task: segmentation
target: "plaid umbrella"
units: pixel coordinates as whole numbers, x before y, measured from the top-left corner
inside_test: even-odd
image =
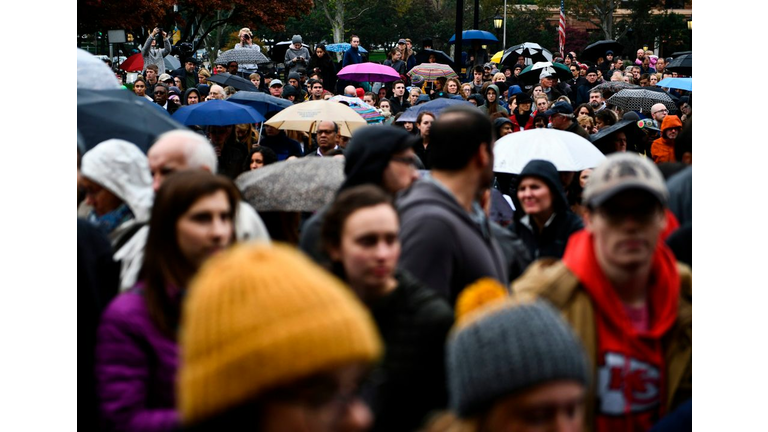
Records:
[[[239,176],[236,180],[237,187],[243,192],[243,198],[248,202],[258,211],[290,211],[309,212],[314,211],[333,201],[336,193],[344,180],[344,161],[338,158],[330,158],[307,157],[299,159],[275,163],[256,170],[249,171]]]
[[[231,49],[224,52],[222,52],[216,60],[215,64],[226,64],[232,61],[236,61],[239,64],[263,64],[271,62],[271,60],[259,51],[255,49]]]
[[[440,77],[451,78],[457,78],[458,76],[450,66],[439,63],[423,63],[414,67],[407,73],[409,77],[413,77],[414,75],[418,75],[429,81],[433,81]]]
[[[676,105],[669,95],[663,92],[653,91],[642,88],[636,89],[625,89],[620,91],[609,98],[606,103],[611,104],[620,108],[625,111],[637,111],[650,112],[651,108],[654,104],[661,103],[665,105],[670,111],[676,109]]]
[[[380,123],[384,121],[384,116],[374,107],[366,103],[359,98],[340,95],[336,95],[329,99],[336,102],[343,101],[349,104],[350,108],[351,108],[365,119],[369,124],[376,123]]]

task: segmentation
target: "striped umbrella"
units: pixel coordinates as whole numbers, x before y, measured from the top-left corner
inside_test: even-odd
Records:
[[[342,101],[348,103],[351,108],[365,119],[370,124],[384,122],[384,116],[374,107],[366,103],[359,98],[339,95],[330,98],[331,101],[340,102]]]
[[[422,77],[427,81],[433,81],[440,77],[451,78],[457,78],[458,76],[450,66],[438,63],[423,63],[412,68],[408,73],[411,78],[415,75],[418,75]]]

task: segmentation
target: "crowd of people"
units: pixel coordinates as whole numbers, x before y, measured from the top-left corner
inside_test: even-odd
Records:
[[[637,112],[606,104],[610,91],[593,87],[613,80],[648,86],[666,75],[664,60],[639,51],[636,61],[619,61],[609,51],[600,63],[587,67],[572,52],[560,61],[571,69],[574,79],[563,82],[545,69],[535,84],[520,79],[524,58],[512,68],[485,62],[480,51],[472,52],[468,83],[454,77],[430,82],[406,74],[417,61],[410,39],[400,39],[386,60],[402,77],[390,83],[357,83],[339,79],[326,47],[319,43],[311,55],[298,34],[285,54],[286,83],[252,65],[220,64],[214,72],[245,73],[259,90],[297,104],[341,94],[362,99],[386,118],[346,135],[333,117],[317,121],[310,133],[256,124],[192,127],[160,134],[145,155],[135,144],[115,138],[88,146],[78,140],[78,262],[79,318],[87,332],[78,366],[88,411],[79,415],[84,427],[107,431],[239,430],[284,431],[424,431],[433,432],[683,430],[690,428],[692,412],[692,119],[690,95],[668,90],[679,101],[675,110],[661,103]],[[343,158],[344,180],[331,202],[311,212],[259,212],[236,185],[253,170],[280,169],[304,158]],[[238,90],[208,82],[212,74],[191,57],[170,73],[162,68],[164,34],[158,28],[147,39],[145,69],[131,90],[172,113],[182,106],[226,99]],[[505,136],[533,129],[554,129],[574,133],[592,142],[606,157],[599,165],[577,172],[560,172],[550,160],[533,159],[517,175],[494,172],[494,145]],[[421,110],[414,121],[397,121],[410,108],[442,98],[468,101],[436,111]],[[343,64],[361,63],[359,36],[352,36]],[[244,27],[237,49],[252,49],[252,32]]]

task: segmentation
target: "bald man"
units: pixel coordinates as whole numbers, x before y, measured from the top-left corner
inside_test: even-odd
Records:
[[[655,123],[657,123],[657,127],[661,127],[662,122],[668,113],[667,107],[662,103],[656,103],[651,108],[651,115]]]
[[[172,130],[161,135],[149,150],[147,156],[153,181],[153,190],[157,191],[166,177],[175,172],[184,170],[197,169],[215,173],[218,165],[217,157],[210,142],[204,136],[188,130]],[[263,222],[252,206],[241,200],[236,213],[235,228],[238,241],[271,241],[268,232]]]
[[[345,96],[356,97],[356,88],[353,86],[350,85],[346,86],[344,90],[344,94]]]
[[[324,157],[331,151],[338,148],[337,139],[339,128],[335,122],[330,120],[324,120],[317,123],[316,134],[317,150],[313,153],[308,154],[307,156],[311,156]]]

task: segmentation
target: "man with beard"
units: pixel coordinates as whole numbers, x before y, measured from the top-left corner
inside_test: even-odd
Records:
[[[397,205],[401,220],[400,238],[403,247],[398,267],[406,270],[454,304],[460,292],[468,285],[482,277],[491,277],[503,285],[508,285],[505,259],[499,244],[491,234],[490,223],[477,201],[478,195],[492,184],[493,176],[493,135],[491,120],[474,107],[454,106],[445,109],[432,126],[430,134],[433,148],[430,157],[432,164],[431,176],[418,180],[400,198]]]
[[[602,92],[599,90],[594,89],[589,92],[589,104],[594,110],[596,112],[605,108],[605,103],[603,99]]]
[[[587,70],[586,77],[587,82],[584,84],[578,87],[576,94],[577,94],[576,103],[577,106],[589,102],[589,92],[598,84],[597,77],[597,71],[593,66]]]

